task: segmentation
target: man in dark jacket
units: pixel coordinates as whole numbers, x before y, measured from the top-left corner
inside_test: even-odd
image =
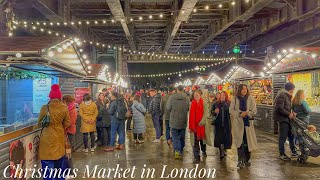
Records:
[[[164,96],[161,100],[161,105],[160,110],[161,108],[161,113],[162,113],[165,120],[166,130],[166,137],[167,143],[171,149],[172,147],[172,140],[170,136],[170,127],[169,123],[170,117],[170,112],[167,111],[166,107],[168,100],[173,93],[174,91],[173,87],[169,87],[168,92],[168,94]]]
[[[290,121],[295,117],[295,113],[291,110],[292,105],[291,104],[292,95],[293,95],[295,89],[295,85],[291,83],[285,83],[285,88],[280,90],[277,95],[275,99],[274,114],[274,120],[278,122],[279,126],[280,135],[279,136],[279,151],[280,155],[279,158],[283,160],[292,160],[285,154],[285,150],[284,145],[287,138],[289,139],[290,148],[292,152],[292,156],[290,157],[296,157],[298,156],[294,143],[294,136],[292,132],[291,122]]]
[[[149,112],[152,116],[153,124],[156,131],[156,138],[153,142],[157,143],[160,142],[161,134],[161,126],[160,122],[161,110],[160,111],[161,96],[158,94],[157,94],[156,90],[153,89],[149,91],[150,93],[151,98],[152,98],[150,102],[149,108]]]
[[[167,111],[170,112],[170,117],[169,124],[171,129],[172,135],[172,140],[175,153],[175,159],[180,159],[182,156],[183,150],[185,146],[185,133],[187,125],[188,119],[188,115],[190,99],[189,98],[183,91],[184,87],[180,85],[177,89],[177,93],[172,95],[171,96],[168,101],[166,107]]]

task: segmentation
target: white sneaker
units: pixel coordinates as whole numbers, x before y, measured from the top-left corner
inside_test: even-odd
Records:
[[[88,153],[88,149],[83,149],[83,152]]]
[[[152,142],[155,143],[159,143],[160,141],[160,139],[156,139]]]
[[[92,149],[91,147],[91,152],[94,152],[96,148],[96,147],[95,145]]]

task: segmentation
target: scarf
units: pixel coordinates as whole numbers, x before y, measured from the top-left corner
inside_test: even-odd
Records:
[[[71,111],[75,106],[75,104],[73,103],[69,103],[68,106],[68,110]]]
[[[189,116],[189,127],[190,131],[196,134],[197,141],[198,140],[206,139],[205,138],[205,127],[203,126],[200,127],[199,124],[202,119],[202,118],[204,114],[204,105],[203,100],[201,97],[198,103],[195,99],[193,100],[192,101]]]
[[[239,103],[239,109],[242,111],[247,111],[247,97],[243,97],[239,96],[236,98],[238,98],[240,102]],[[249,127],[250,126],[249,117],[247,116],[246,115],[243,119],[244,123],[244,127],[245,126]]]

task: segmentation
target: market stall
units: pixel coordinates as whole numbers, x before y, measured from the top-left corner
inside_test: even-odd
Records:
[[[30,148],[24,156],[25,167],[29,168],[38,163],[36,158],[40,132],[40,130],[37,125],[37,118],[39,114],[41,106],[48,102],[48,95],[51,89],[51,85],[60,83],[60,77],[78,79],[86,77],[91,67],[86,65],[84,57],[82,56],[79,48],[74,44],[76,40],[47,39],[32,37],[22,38],[24,37],[14,37],[10,38],[0,38],[0,77],[1,89],[0,115],[1,119],[0,124],[0,130],[2,134],[0,137],[0,148],[1,154],[0,159],[3,159],[0,164],[1,170],[8,165],[15,156],[23,157],[23,155],[12,153],[15,149],[15,145],[20,144],[23,149]],[[7,157],[10,153],[10,158]]]
[[[304,49],[296,49],[284,50],[276,56],[278,57],[271,60],[264,69],[265,69],[264,74],[273,74],[273,81],[277,81],[277,84],[274,83],[274,96],[283,87],[286,82],[290,82],[294,83],[296,87],[295,92],[300,89],[305,90],[306,100],[312,110],[310,123],[320,127],[320,120],[319,122],[320,114],[320,69],[320,59],[319,54],[320,48],[306,48]],[[275,124],[275,131],[277,131],[277,127]]]
[[[218,92],[218,85],[221,83],[222,79],[215,73],[211,73],[207,80],[206,79],[205,85],[206,83],[205,89],[208,89],[208,92],[213,93],[214,93]]]

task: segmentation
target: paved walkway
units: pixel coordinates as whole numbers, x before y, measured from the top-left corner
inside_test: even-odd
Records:
[[[261,148],[252,154],[252,167],[241,169],[237,169],[237,156],[235,147],[228,151],[228,155],[226,159],[221,161],[217,149],[210,147],[207,148],[208,158],[201,158],[201,162],[198,167],[197,178],[194,178],[194,169],[198,166],[192,163],[193,159],[193,155],[188,134],[186,140],[186,147],[183,160],[175,160],[173,152],[167,145],[165,141],[158,143],[153,143],[150,141],[154,140],[155,134],[151,119],[147,115],[147,132],[145,136],[146,142],[143,144],[136,144],[132,141],[133,136],[131,132],[127,132],[126,149],[122,151],[118,151],[111,153],[103,152],[103,148],[99,148],[93,153],[84,153],[79,151],[73,154],[74,168],[78,168],[79,170],[77,179],[83,179],[83,175],[87,179],[98,179],[98,174],[103,175],[104,170],[106,170],[104,179],[124,179],[127,177],[134,179],[151,179],[152,171],[154,167],[154,179],[168,178],[173,179],[174,177],[178,178],[182,172],[182,179],[212,179],[213,170],[210,175],[210,169],[215,169],[215,178],[218,179],[307,179],[320,179],[320,158],[309,158],[307,164],[300,164],[295,160],[288,162],[284,162],[278,159],[277,141],[276,137],[257,130],[258,141]],[[108,172],[109,168],[116,170],[117,166],[120,168],[127,169],[127,173],[124,178],[123,170],[121,174],[117,173],[115,178],[115,171]],[[191,177],[184,178],[185,171],[178,171],[182,168],[189,170]],[[93,178],[94,168],[98,164],[95,178]],[[85,169],[88,164],[90,177],[88,178],[88,171]],[[149,178],[148,178],[146,169],[150,168]],[[200,171],[200,176],[206,173],[204,178],[198,177]],[[200,170],[203,168],[207,170]]]

